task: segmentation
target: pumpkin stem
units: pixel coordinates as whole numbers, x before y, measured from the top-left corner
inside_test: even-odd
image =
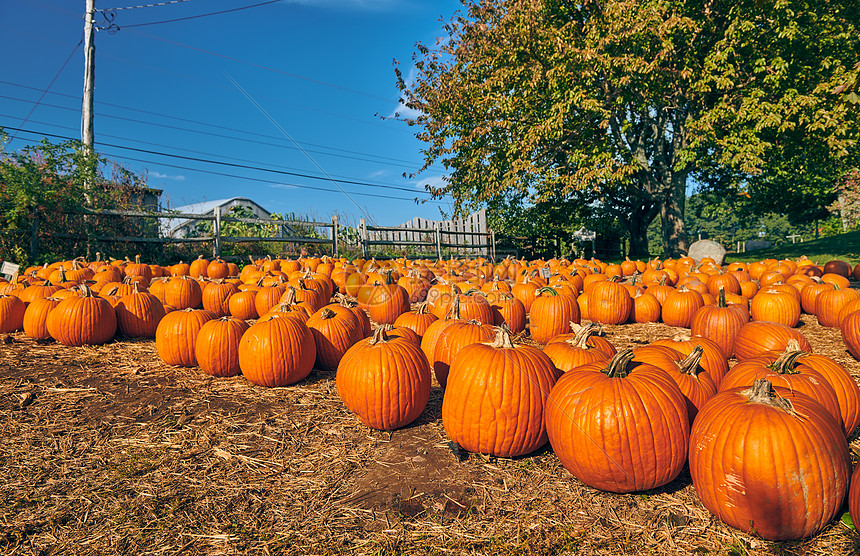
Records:
[[[767,366],[775,372],[782,374],[799,374],[799,371],[796,370],[798,358],[808,354],[800,349],[800,345],[796,339],[790,339],[784,352],[772,363]]]
[[[450,307],[447,316],[446,314],[445,320],[461,320],[460,311],[460,302],[459,295],[455,293],[452,286],[452,298]]]
[[[574,337],[568,341],[569,344],[580,349],[590,349],[587,343],[591,336],[598,334],[599,330],[603,326],[598,323],[591,323],[584,326],[579,326],[575,333]],[[572,325],[576,323],[571,323]]]
[[[684,360],[679,363],[679,369],[682,374],[688,374],[696,378],[700,372],[699,370],[699,363],[703,355],[704,351],[701,346],[697,345],[693,349],[691,353]]]
[[[384,343],[389,341],[389,338],[386,332],[386,326],[383,325],[376,328],[374,331],[373,335],[369,341],[369,345],[375,345],[381,342]]]
[[[329,308],[323,308],[320,314],[320,317],[325,320],[333,318],[337,315],[336,314],[335,312]]]
[[[510,328],[505,324],[495,327],[496,333],[494,341],[489,345],[494,348],[501,349],[513,349],[516,347],[512,340]]]
[[[625,378],[629,373],[627,367],[633,358],[634,356],[633,349],[627,349],[617,353],[612,358],[604,371],[609,378]]]
[[[727,306],[725,295],[725,290],[724,286],[720,285],[718,291],[718,303],[717,308],[726,308]]]
[[[536,292],[536,294],[539,295],[545,293],[549,293],[553,296],[557,296],[558,295],[558,291],[551,287],[547,286],[539,288]]]
[[[428,308],[428,304],[425,300],[424,302],[417,303],[415,313],[421,315],[426,314],[429,312]]]
[[[742,395],[748,398],[748,403],[760,403],[784,410],[794,416],[798,416],[790,400],[781,397],[776,393],[772,384],[768,379],[756,379],[753,386],[741,392]]]

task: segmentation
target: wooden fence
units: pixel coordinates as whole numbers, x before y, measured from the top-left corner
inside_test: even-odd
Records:
[[[74,213],[82,215],[167,220],[212,221],[211,233],[197,237],[113,236],[47,232],[41,237],[90,243],[173,244],[193,244],[212,243],[212,255],[220,258],[223,245],[227,243],[256,242],[274,242],[300,244],[314,244],[330,246],[332,254],[336,256],[343,248],[360,250],[365,258],[372,255],[372,247],[413,248],[414,254],[441,258],[443,250],[451,250],[459,254],[495,256],[495,233],[486,231],[486,212],[481,211],[464,219],[440,222],[417,218],[396,227],[368,226],[362,218],[356,234],[344,233],[335,214],[329,222],[293,221],[264,218],[246,218],[222,216],[219,208],[208,214],[165,212],[149,212],[129,210],[98,210],[82,209]],[[253,224],[273,225],[281,228],[316,229],[323,237],[278,234],[265,237],[239,237],[222,235],[223,224],[231,222]],[[39,222],[36,218],[30,232],[30,258],[35,261],[38,257]]]
[[[495,233],[487,230],[486,210],[483,209],[464,218],[444,221],[436,221],[417,217],[398,226],[390,227],[374,226],[368,225],[364,218],[360,219],[358,231],[358,243],[365,258],[369,256],[372,246],[403,246],[412,247],[417,252],[431,253],[441,259],[443,249],[459,255],[483,256],[495,259]]]

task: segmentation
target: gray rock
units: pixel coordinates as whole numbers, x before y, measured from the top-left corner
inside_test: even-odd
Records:
[[[745,242],[745,251],[753,251],[757,250],[766,249],[772,247],[772,242],[765,240],[749,240]]]
[[[711,240],[698,240],[691,245],[688,250],[688,254],[698,265],[704,257],[709,257],[715,261],[717,265],[722,265],[726,254],[726,250],[721,244]]]

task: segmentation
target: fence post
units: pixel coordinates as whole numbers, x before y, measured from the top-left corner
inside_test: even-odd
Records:
[[[435,226],[435,238],[436,248],[437,260],[441,260],[441,227],[438,222]]]
[[[496,264],[497,260],[496,249],[496,240],[495,233],[492,229],[490,232],[491,248],[492,259],[494,264]]]
[[[214,226],[214,239],[213,256],[216,258],[220,258],[221,254],[221,214],[220,207],[216,206],[214,210],[215,215]]]
[[[366,260],[368,257],[369,250],[368,241],[368,232],[366,226],[366,222],[364,218],[360,218],[359,225],[360,238],[362,246],[362,257]]]
[[[332,256],[337,258],[338,254],[338,232],[339,234],[338,225],[338,218],[337,214],[332,216]]]

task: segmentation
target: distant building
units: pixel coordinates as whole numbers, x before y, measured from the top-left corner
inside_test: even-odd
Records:
[[[245,206],[253,212],[254,217],[267,218],[271,217],[271,212],[248,198],[235,197],[233,198],[201,202],[173,208],[171,210],[180,213],[206,215],[215,215],[215,210],[219,207],[221,216],[226,216],[234,206]],[[166,219],[161,221],[161,237],[185,238],[199,224],[208,221],[180,218]]]

